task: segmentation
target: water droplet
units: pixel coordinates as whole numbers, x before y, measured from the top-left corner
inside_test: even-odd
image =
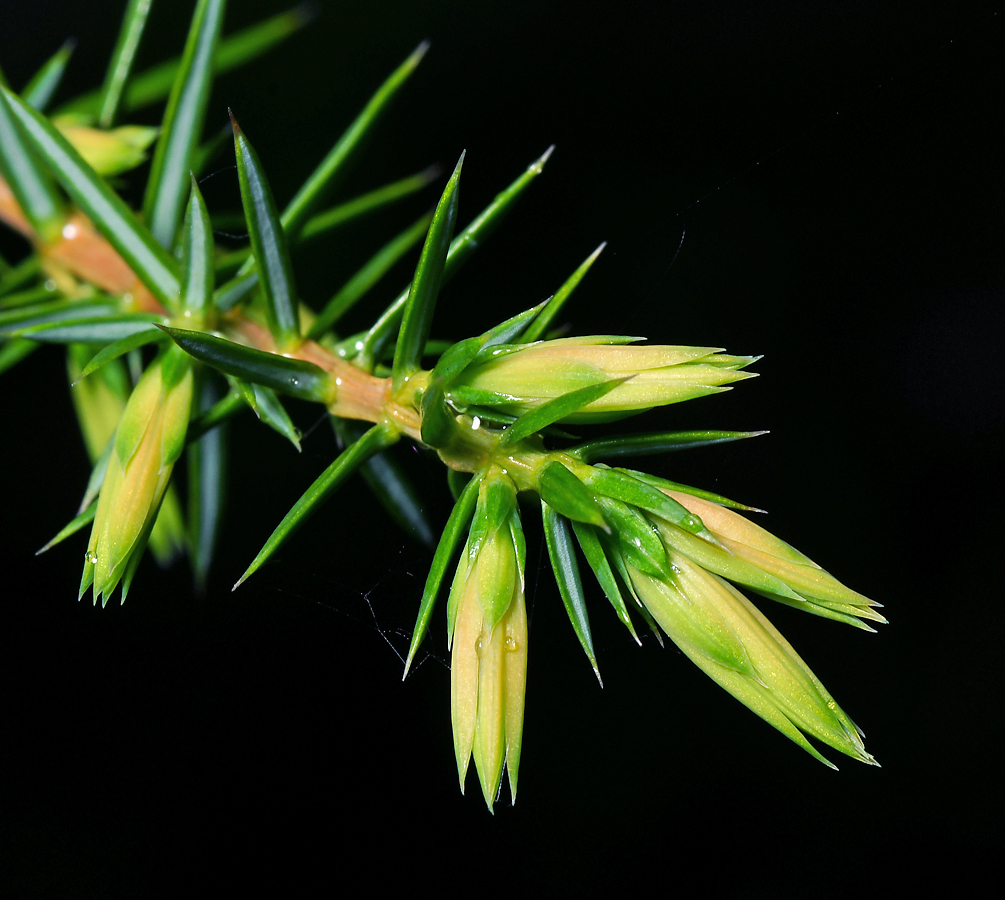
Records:
[[[518,642],[511,636],[506,638],[505,645],[507,651],[514,652],[518,649]]]
[[[98,561],[97,555],[90,551],[85,551],[84,557],[85,563],[89,563],[93,565],[96,565]]]
[[[480,651],[483,647],[483,642],[481,638],[479,638],[476,644],[476,648]]]
[[[53,279],[49,279],[45,281],[44,286],[45,290],[50,291],[55,291],[57,286],[55,281]]]
[[[299,384],[299,380],[296,376],[291,376],[290,381],[291,385],[294,386],[298,386]]]
[[[62,235],[66,240],[71,240],[77,237],[79,232],[78,227],[72,223],[67,223],[62,230]]]
[[[829,700],[827,703],[827,707],[831,710],[835,710],[836,708],[836,702],[833,700]]]
[[[481,422],[480,417],[474,416],[472,420],[472,430],[477,430],[481,427]]]
[[[336,386],[341,386],[343,382],[341,377],[336,376],[335,381]]]

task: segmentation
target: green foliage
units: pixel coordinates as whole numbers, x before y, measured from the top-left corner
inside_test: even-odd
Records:
[[[173,249],[189,187],[189,175],[194,166],[194,155],[200,139],[212,80],[213,57],[219,37],[226,5],[225,0],[199,0],[194,13],[188,38],[168,101],[151,167],[143,208],[144,217],[157,241],[166,248]]]
[[[20,96],[0,87],[0,176],[12,199],[4,217],[30,239],[31,253],[16,264],[0,258],[0,374],[16,383],[10,370],[43,344],[66,344],[76,413],[93,465],[77,514],[42,550],[61,544],[92,524],[80,586],[105,603],[119,586],[124,601],[148,544],[161,561],[185,545],[198,589],[211,587],[214,552],[227,533],[228,420],[248,409],[300,451],[303,438],[282,394],[331,419],[341,450],[275,528],[234,587],[257,571],[357,471],[395,523],[434,550],[405,663],[405,675],[414,667],[450,566],[457,559],[446,605],[454,744],[462,787],[472,757],[490,810],[506,767],[515,797],[527,668],[526,547],[520,503],[540,504],[549,563],[575,636],[600,680],[588,609],[595,587],[582,584],[577,545],[617,617],[639,644],[632,613],[642,617],[662,645],[663,633],[716,682],[817,758],[826,762],[808,737],[870,764],[859,733],[798,656],[734,584],[781,603],[865,630],[883,619],[875,602],[843,585],[810,559],[737,512],[758,510],[709,491],[605,463],[736,441],[765,432],[711,430],[572,436],[556,426],[596,424],[718,392],[747,377],[757,357],[729,355],[713,347],[639,345],[640,338],[612,334],[549,339],[566,304],[601,254],[602,243],[548,300],[456,343],[437,337],[436,303],[441,289],[510,212],[551,156],[551,147],[456,235],[462,153],[432,214],[393,226],[385,243],[316,311],[297,292],[293,253],[323,254],[330,234],[423,189],[440,175],[436,166],[337,202],[331,198],[429,48],[425,41],[388,77],[284,207],[276,201],[261,161],[232,116],[236,166],[249,247],[221,248],[195,175],[215,146],[201,143],[214,76],[266,51],[304,25],[308,12],[302,6],[224,38],[225,0],[198,0],[182,56],[134,76],[133,65],[152,2],[130,0],[102,87],[64,105],[57,121],[43,114],[64,75],[73,45],[67,44],[42,66]],[[419,446],[427,464],[444,465],[455,504],[442,531],[390,448],[402,440]],[[142,158],[154,130],[115,125],[124,113],[167,99],[140,215],[104,176],[125,176]],[[422,241],[411,282],[361,333],[341,337],[332,331]],[[170,480],[183,455],[189,492],[184,517]]]

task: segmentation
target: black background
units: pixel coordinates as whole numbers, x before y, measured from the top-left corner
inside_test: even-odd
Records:
[[[442,294],[436,327],[444,337],[463,338],[547,296],[602,239],[610,244],[567,310],[576,333],[619,332],[762,355],[756,379],[726,395],[669,408],[634,427],[771,429],[757,440],[650,462],[653,470],[770,509],[767,525],[848,583],[883,602],[891,622],[875,636],[760,603],[866,733],[882,770],[840,760],[840,774],[823,768],[705,679],[675,648],[635,647],[594,588],[591,599],[603,692],[578,648],[541,555],[540,531],[529,522],[531,643],[520,801],[488,815],[473,779],[466,798],[457,791],[441,611],[423,662],[403,685],[400,664],[431,554],[395,529],[358,483],[348,486],[272,564],[232,595],[230,586],[292,502],[334,455],[334,439],[311,407],[290,405],[306,436],[301,455],[249,418],[236,422],[226,534],[208,596],[195,597],[183,566],[165,573],[145,563],[125,607],[75,602],[83,537],[37,559],[32,553],[73,514],[88,473],[57,349],[39,352],[0,381],[3,570],[0,854],[10,896],[144,896],[165,883],[276,887],[299,893],[320,878],[334,890],[407,886],[459,892],[642,887],[646,883],[729,898],[869,895],[934,886],[966,889],[991,867],[1000,794],[993,730],[1000,713],[1000,494],[993,481],[1004,423],[1001,392],[1003,167],[1002,17],[994,4],[820,3],[320,3],[318,20],[262,61],[220,79],[211,103],[210,127],[224,126],[230,105],[259,152],[283,204],[388,72],[424,37],[434,45],[341,193],[344,198],[437,162],[447,168],[467,148],[460,219],[464,223],[552,142],[556,155],[508,222]],[[122,3],[0,2],[0,63],[16,88],[71,34],[80,41],[61,99],[100,81]],[[321,304],[379,244],[434,202],[433,190],[295,257],[305,299]],[[151,21],[140,64],[171,56],[182,45],[190,3],[160,3]],[[225,150],[203,186],[212,211],[236,208],[239,198],[232,158]],[[439,520],[449,508],[435,461],[406,452]],[[228,31],[280,9],[278,2],[231,3]],[[411,261],[383,282],[357,326],[406,282]],[[0,249],[15,257],[24,246],[4,233]]]

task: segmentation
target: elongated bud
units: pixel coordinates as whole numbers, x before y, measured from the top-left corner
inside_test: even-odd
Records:
[[[189,358],[177,347],[170,347],[148,369],[134,390],[116,430],[113,449],[110,455],[88,546],[81,586],[81,594],[92,581],[95,603],[100,596],[104,604],[123,578],[126,592],[139,556],[145,547],[167,487],[174,464],[182,450],[190,413],[192,393],[192,373]]]
[[[525,548],[515,504],[515,487],[505,475],[484,478],[474,521],[452,585],[448,613],[451,647],[451,716],[460,784],[462,792],[470,759],[474,758],[483,794],[490,811],[496,801],[504,765],[508,770],[511,795],[515,801],[522,732],[527,660],[527,631],[523,571]]]
[[[715,348],[671,346],[625,346],[636,339],[617,336],[593,336],[547,341],[509,348],[469,368],[462,379],[472,402],[493,403],[511,412],[525,411],[566,393],[615,378],[628,378],[625,382],[562,421],[568,423],[600,421],[725,390],[728,384],[754,375],[740,370],[755,361],[756,357],[727,356]],[[465,396],[463,389],[457,394],[462,401]]]
[[[706,536],[718,544],[684,535],[669,525],[659,526],[664,538],[678,550],[709,570],[788,604],[815,614],[871,630],[861,619],[883,623],[887,620],[876,611],[877,603],[847,587],[799,551],[738,513],[717,504],[680,491],[665,490],[666,494],[701,518],[707,529]]]
[[[656,579],[630,566],[628,570],[636,595],[675,644],[705,672],[729,692],[820,761],[830,764],[806,739],[804,733],[860,761],[875,764],[875,760],[865,750],[860,732],[788,643],[746,598],[724,581],[672,549],[668,551],[672,571],[669,579]]]

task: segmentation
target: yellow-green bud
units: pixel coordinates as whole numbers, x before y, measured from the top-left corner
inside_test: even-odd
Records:
[[[103,175],[116,175],[135,168],[146,160],[146,150],[156,137],[159,129],[145,126],[123,126],[106,131],[67,121],[56,121],[55,125],[94,170]]]
[[[527,620],[524,597],[523,547],[514,510],[500,528],[489,527],[475,547],[469,537],[452,585],[448,609],[451,650],[451,713],[455,751],[462,793],[470,760],[473,755],[485,801],[491,811],[499,790],[504,764],[507,769],[511,796],[515,802],[523,722],[527,658]],[[478,502],[481,508],[486,491],[484,485]]]
[[[93,348],[77,344],[68,346],[68,370],[73,386],[71,396],[91,462],[96,462],[115,430],[125,408],[129,393],[128,375],[118,361],[114,361],[82,379],[80,373],[93,356]],[[178,497],[170,485],[163,500],[149,539],[149,546],[159,565],[166,567],[181,553],[185,543],[185,524]]]
[[[94,350],[86,345],[69,345],[67,357],[68,373],[73,386],[71,397],[88,453],[92,463],[98,459],[114,431],[125,407],[128,394],[128,377],[119,362],[114,361],[81,380],[80,374],[93,355]]]
[[[668,580],[654,578],[628,566],[634,592],[663,630],[688,657],[731,694],[825,764],[831,765],[807,740],[803,732],[860,761],[875,764],[874,758],[865,751],[861,733],[789,644],[765,617],[731,585],[668,547],[671,576]]]
[[[173,466],[182,450],[190,414],[193,376],[188,358],[178,348],[169,348],[147,370],[130,397],[118,426],[99,498],[84,566],[81,594],[93,579],[94,601],[101,597],[103,605],[125,575],[131,571],[145,546],[170,478]],[[128,590],[128,576],[123,591]]]
[[[629,346],[602,335],[539,342],[511,352],[504,352],[466,371],[462,380],[469,388],[507,395],[506,410],[519,412],[571,391],[614,378],[632,376],[627,381],[563,421],[570,422],[597,421],[624,413],[682,401],[728,389],[725,385],[754,375],[740,370],[754,361],[755,357],[726,356],[716,348],[673,346]]]
[[[665,490],[667,494],[700,518],[708,530],[708,534],[719,546],[715,548],[704,545],[714,552],[727,554],[739,564],[765,573],[793,592],[791,596],[778,598],[814,613],[869,629],[860,620],[864,618],[885,624],[886,619],[875,610],[876,602],[847,587],[807,557],[784,541],[734,511],[699,497],[679,491]],[[678,535],[674,543],[685,555],[733,580],[752,585],[754,589],[774,594],[780,593],[765,584],[757,584],[746,578],[733,576],[732,572],[705,565],[701,557],[690,551]],[[672,526],[660,525],[665,540]]]

